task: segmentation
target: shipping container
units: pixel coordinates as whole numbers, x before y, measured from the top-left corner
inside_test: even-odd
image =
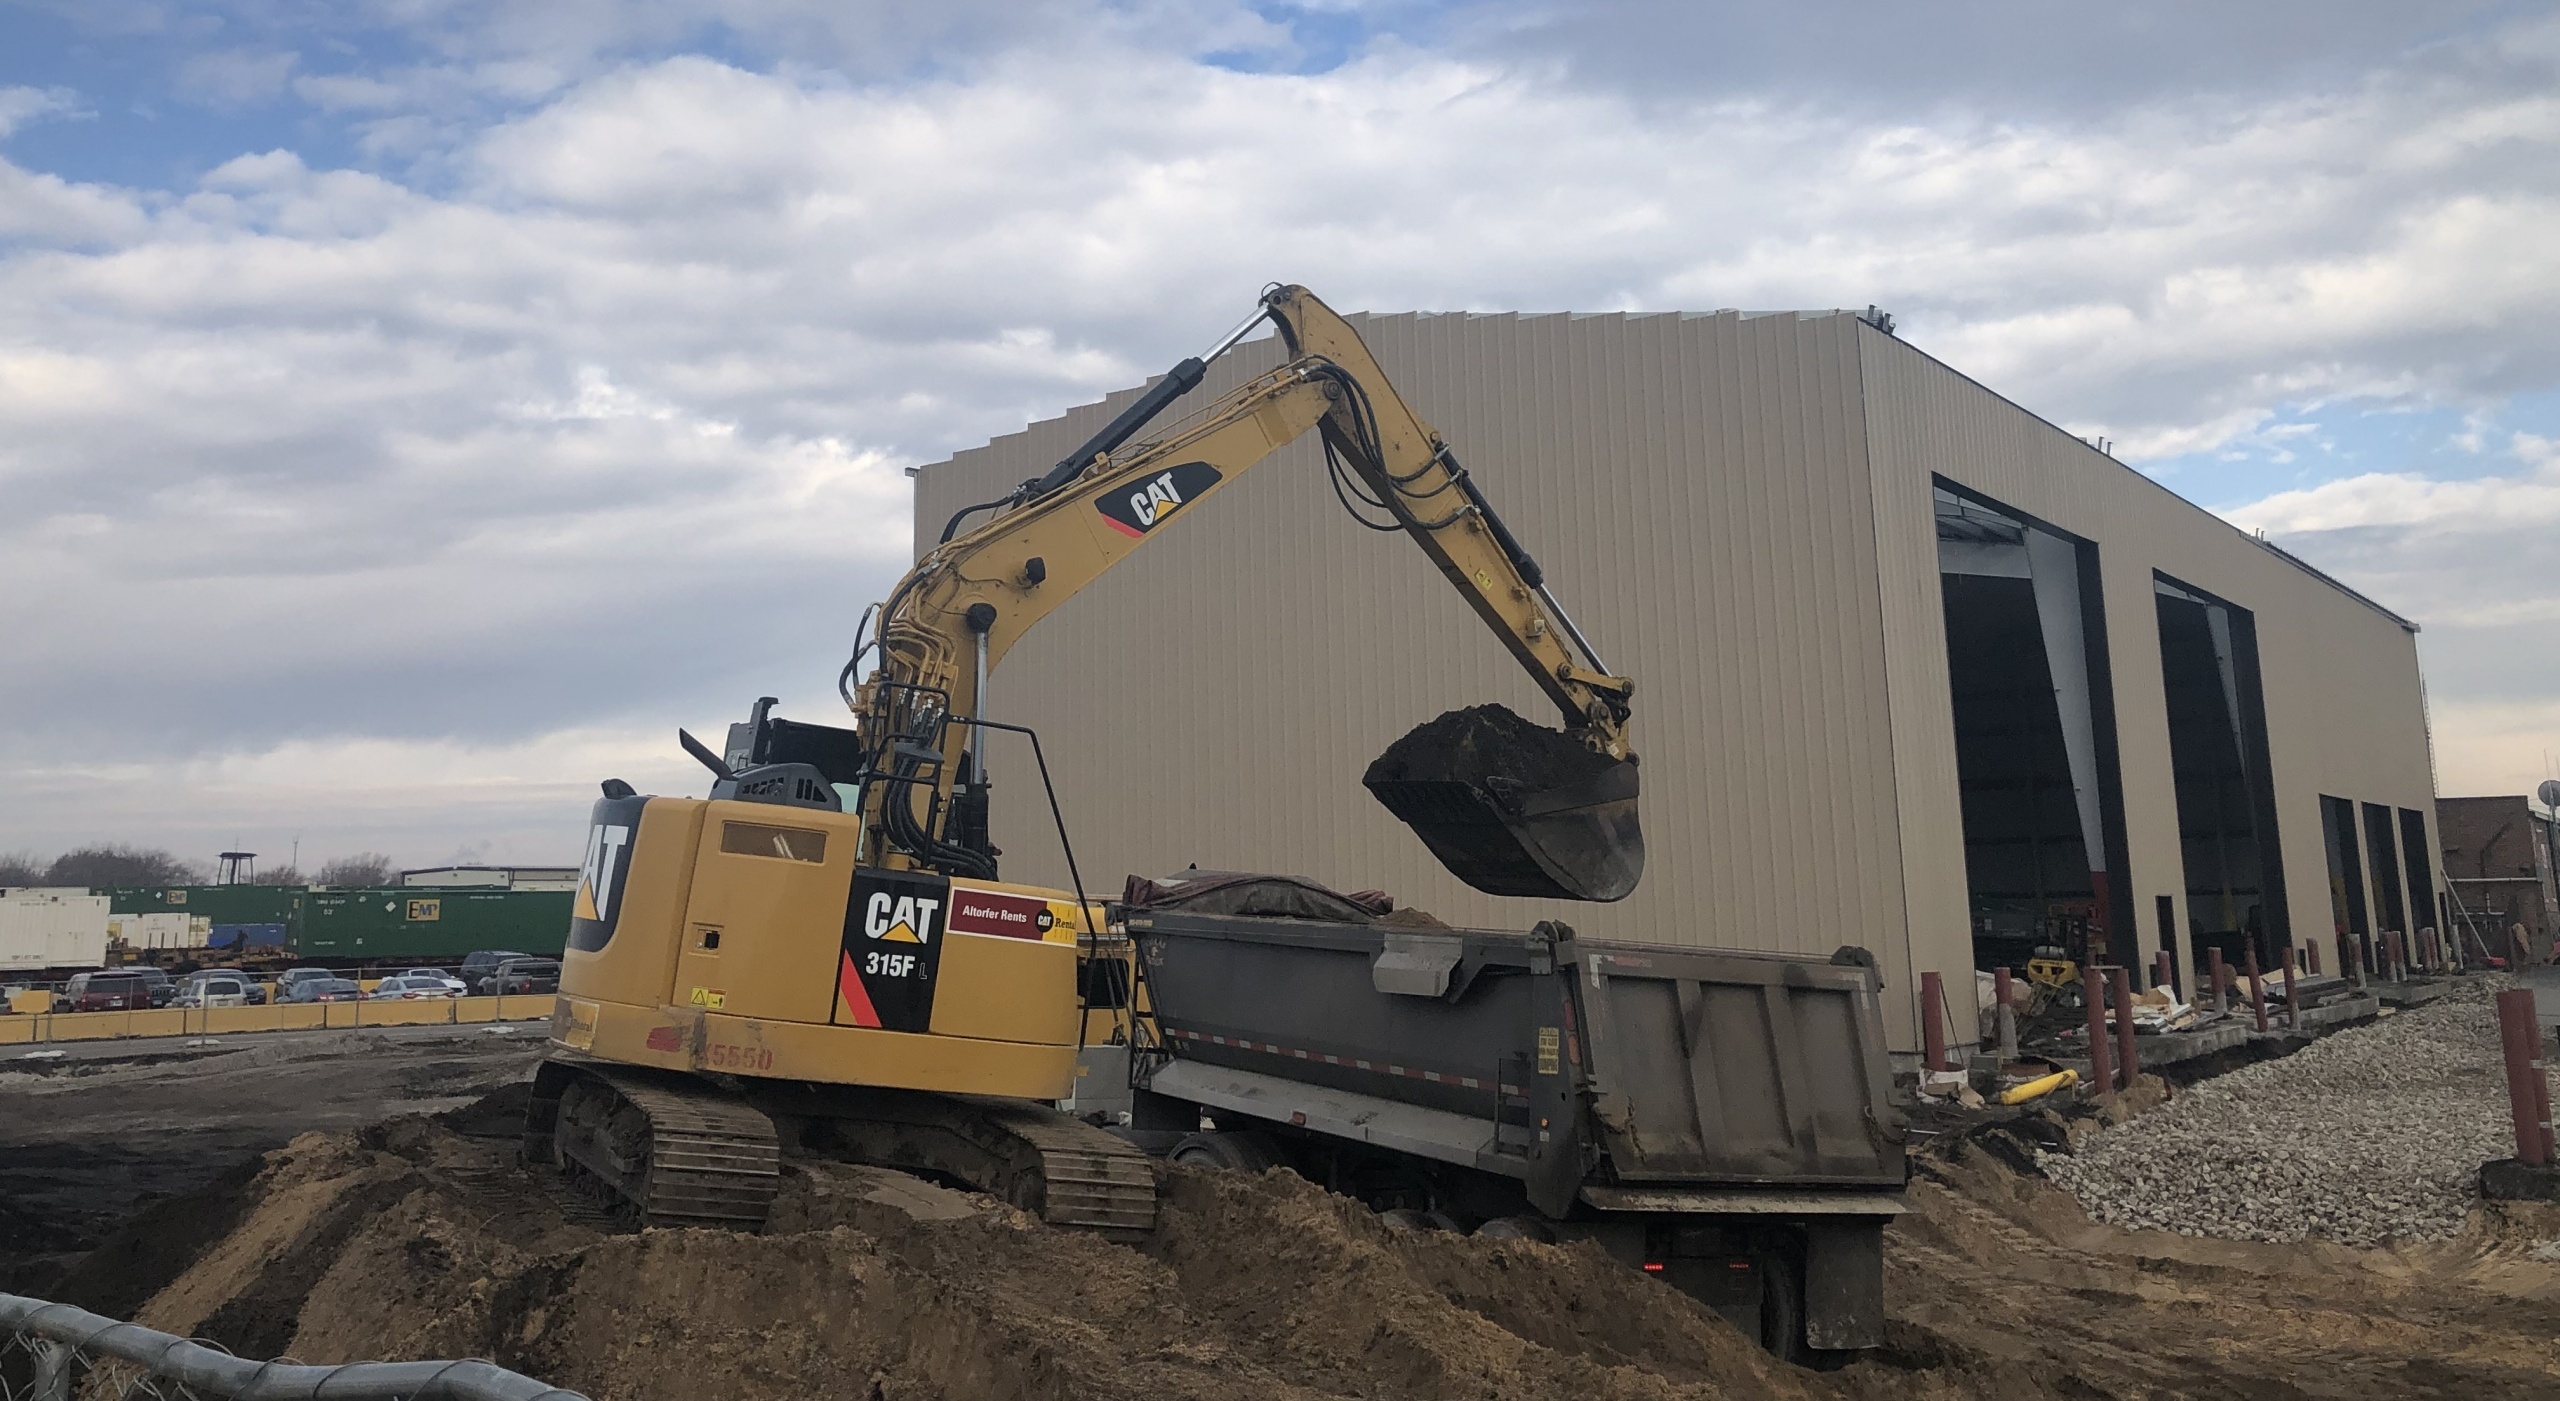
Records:
[[[114,914],[179,913],[208,920],[212,924],[282,924],[290,928],[298,925],[306,889],[301,886],[231,885],[123,887],[102,891],[111,901]]]
[[[30,890],[0,898],[0,970],[20,971],[103,967],[108,938],[109,900],[104,895],[46,890]]]
[[[506,949],[534,955],[558,956],[564,949],[573,895],[569,892],[454,889],[385,888],[360,890],[314,890],[306,896],[296,950],[300,957],[316,961],[451,960],[481,949]]]

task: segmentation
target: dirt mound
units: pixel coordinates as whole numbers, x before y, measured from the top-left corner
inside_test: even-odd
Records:
[[[1358,1205],[1293,1177],[1162,1168],[1160,1229],[1135,1248],[1044,1225],[997,1201],[863,1165],[792,1158],[765,1236],[683,1230],[625,1233],[561,1177],[516,1167],[508,1101],[336,1135],[309,1134],[270,1156],[254,1179],[153,1213],[163,1246],[113,1242],[91,1264],[125,1290],[155,1284],[141,1321],[250,1352],[323,1362],[385,1357],[483,1356],[605,1401],[724,1395],[755,1401],[841,1396],[897,1401],[1064,1401],[1141,1395],[1184,1401],[1326,1398],[1856,1398],[1860,1401],[2048,1401],[2165,1396],[2547,1397],[2559,1393],[2560,1207],[2513,1207],[2477,1214],[2456,1239],[2393,1250],[2212,1241],[2098,1225],[2034,1169],[2034,1146],[1968,1134],[1918,1159],[1912,1212],[1888,1232],[1889,1346],[1838,1374],[1814,1375],[1772,1361],[1708,1309],[1590,1248],[1394,1232]],[[170,1235],[191,1208],[221,1230]]]
[[[1816,1394],[1707,1310],[1588,1249],[1391,1233],[1364,1209],[1282,1172],[1258,1177],[1164,1168],[1162,1227],[1138,1249],[1046,1226],[999,1202],[856,1164],[792,1160],[767,1235],[682,1230],[624,1234],[556,1177],[515,1169],[496,1114],[465,1111],[437,1120],[404,1117],[354,1135],[308,1135],[268,1158],[231,1230],[211,1242],[139,1312],[149,1326],[211,1337],[239,1351],[321,1362],[377,1357],[482,1356],[611,1401],[724,1393],[755,1401],[831,1394],[896,1398],[1303,1398],[1323,1396],[1538,1398],[1798,1397]]]
[[[1454,780],[1481,783],[1491,777],[1504,778],[1532,791],[1560,787],[1595,779],[1619,762],[1589,749],[1562,731],[1538,725],[1497,703],[1449,711],[1407,733],[1376,758],[1365,772],[1363,783]]]

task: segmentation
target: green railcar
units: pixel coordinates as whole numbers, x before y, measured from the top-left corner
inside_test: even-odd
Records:
[[[142,914],[172,912],[207,918],[215,925],[285,925],[289,932],[301,923],[305,886],[225,885],[124,887],[104,889],[113,914]]]
[[[564,949],[573,897],[571,892],[457,888],[397,887],[372,889],[314,889],[305,894],[296,952],[299,958],[316,961],[456,961],[472,951],[495,949],[557,957]]]

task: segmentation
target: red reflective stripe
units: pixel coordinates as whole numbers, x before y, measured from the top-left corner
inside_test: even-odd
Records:
[[[882,1022],[867,994],[849,952],[845,952],[841,958],[839,978],[839,993],[856,1025],[877,1028],[882,1026]]]

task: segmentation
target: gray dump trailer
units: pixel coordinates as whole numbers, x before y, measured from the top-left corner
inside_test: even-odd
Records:
[[[1283,1165],[1415,1226],[1593,1243],[1715,1307],[1778,1354],[1819,1366],[1883,1342],[1881,1229],[1902,1207],[1905,1165],[1871,960],[1850,949],[1831,960],[1590,942],[1552,921],[1524,934],[1122,908],[1165,1051],[1135,1065],[1134,1128],[1186,1135],[1170,1147],[1176,1159],[1246,1169]]]

